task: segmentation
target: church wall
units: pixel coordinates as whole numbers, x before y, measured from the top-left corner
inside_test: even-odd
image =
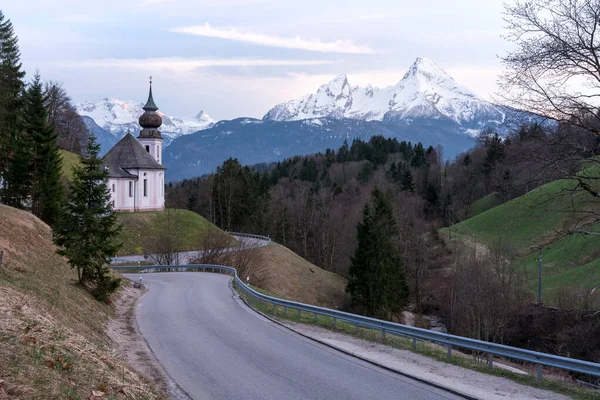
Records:
[[[117,211],[135,211],[134,207],[135,201],[137,195],[137,181],[132,179],[124,178],[119,178],[117,179],[113,178],[109,180],[109,188],[111,191],[111,198],[114,202],[114,209]],[[131,182],[133,186],[133,195],[131,198],[129,195],[129,183]],[[116,192],[112,192],[113,185],[114,185]]]

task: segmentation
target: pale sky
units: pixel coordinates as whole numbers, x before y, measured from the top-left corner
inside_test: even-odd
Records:
[[[154,98],[162,111],[173,116],[194,116],[201,108],[216,119],[229,119],[243,116],[260,118],[275,104],[312,92],[338,74],[346,73],[351,85],[389,86],[397,83],[417,56],[430,58],[462,84],[487,99],[497,90],[496,83],[501,67],[498,57],[506,53],[509,45],[501,36],[504,30],[503,2],[498,0],[428,0],[416,1],[394,0],[126,0],[19,0],[4,3],[0,9],[12,21],[19,40],[23,64],[30,78],[37,68],[44,79],[61,80],[74,101],[98,101],[105,97],[144,102],[147,96],[148,76],[153,75]]]

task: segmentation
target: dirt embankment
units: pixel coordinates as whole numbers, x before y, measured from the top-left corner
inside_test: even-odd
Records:
[[[115,312],[114,305],[98,303],[91,295],[76,284],[76,271],[72,270],[62,257],[56,255],[49,227],[31,214],[0,204],[0,250],[4,251],[4,258],[0,270],[0,399],[76,399],[105,398],[154,399],[162,397],[162,392],[119,357],[107,333],[108,322]]]

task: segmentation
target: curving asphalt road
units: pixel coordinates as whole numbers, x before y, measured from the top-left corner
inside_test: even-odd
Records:
[[[225,249],[225,252],[241,250],[252,248],[264,247],[270,243],[270,241],[231,234],[241,243],[241,246],[236,246]],[[178,252],[178,263],[175,265],[183,265],[190,264],[192,261],[201,257],[204,250],[198,250],[194,251],[188,251]],[[141,255],[129,255],[125,256],[116,256],[111,260],[111,264],[115,265],[118,264],[128,264],[126,263],[134,264],[140,261],[150,261]]]
[[[372,399],[406,399],[417,400],[459,399],[454,395],[368,364],[302,337],[266,319],[248,308],[230,288],[231,277],[220,274],[185,272],[144,274],[143,281],[150,290],[140,300],[137,310],[137,320],[140,329],[158,360],[175,381],[194,399]],[[129,274],[128,278],[137,279],[139,275]]]

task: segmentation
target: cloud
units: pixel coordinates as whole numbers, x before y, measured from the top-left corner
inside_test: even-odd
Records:
[[[207,23],[202,25],[171,28],[171,32],[181,33],[199,36],[218,38],[255,44],[264,46],[294,49],[326,53],[367,54],[373,54],[376,52],[367,46],[356,45],[350,40],[338,40],[331,42],[324,42],[318,39],[303,39],[299,37],[290,38],[246,32],[241,32],[235,29],[214,28]]]
[[[100,59],[94,59],[70,62],[60,62],[60,66],[66,68],[116,68],[139,69],[149,70],[152,69],[168,69],[180,72],[187,72],[192,71],[198,68],[223,67],[267,67],[290,66],[310,66],[332,64],[334,61],[314,60],[296,60],[274,59],[246,58],[229,59],[211,58],[190,58],[169,57],[165,58],[152,58],[120,59],[116,58]]]

